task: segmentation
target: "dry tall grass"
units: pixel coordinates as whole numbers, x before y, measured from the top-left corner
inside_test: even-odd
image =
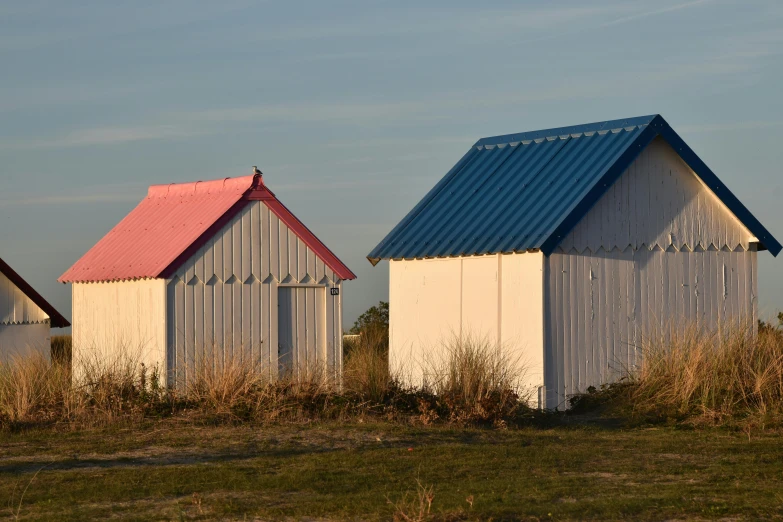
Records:
[[[693,325],[647,339],[642,346],[642,358],[636,370],[628,373],[624,379],[617,383],[572,399],[576,408],[597,404],[633,419],[660,421],[665,420],[705,425],[741,425],[760,427],[780,425],[783,420],[783,332],[773,328],[762,328],[757,332],[748,324],[732,324],[713,331]]]
[[[273,379],[267,367],[257,362],[246,359],[225,362],[221,365],[200,365],[180,392],[171,391],[186,409],[234,421],[247,420],[265,422],[280,420],[299,420],[341,417],[340,404],[332,399],[337,396],[338,386],[334,376],[321,366],[308,366],[290,370]]]
[[[359,334],[359,338],[346,346],[343,370],[343,384],[346,391],[356,395],[365,400],[378,404],[383,403],[387,398],[394,376],[390,375],[388,352],[388,331],[382,328],[368,328]]]
[[[450,421],[470,423],[475,422],[490,422],[497,423],[512,416],[516,410],[520,408],[520,400],[527,398],[519,396],[520,384],[524,375],[524,369],[519,360],[511,355],[510,351],[486,338],[469,335],[458,336],[453,334],[441,347],[432,351],[429,358],[424,361],[425,386],[432,390],[449,411]]]
[[[321,367],[301,368],[272,379],[268,367],[247,359],[189,366],[187,381],[180,386],[164,387],[160,368],[146,368],[138,351],[118,349],[109,356],[101,350],[82,350],[73,362],[74,374],[59,356],[51,364],[43,358],[20,359],[0,367],[0,425],[13,426],[62,424],[74,427],[138,421],[150,417],[174,416],[197,422],[265,422],[333,420],[375,415],[406,422],[451,422],[463,424],[503,424],[517,419],[515,415],[524,409],[517,393],[518,367],[498,347],[484,341],[454,339],[443,347],[439,364],[429,366],[426,372],[431,377],[428,388],[405,386],[389,372],[388,339],[384,331],[367,329],[347,351],[341,378]]]
[[[631,398],[637,410],[647,413],[670,414],[712,424],[720,424],[731,418],[751,417],[762,423],[778,420],[783,413],[783,344],[779,331],[762,330],[756,335],[748,325],[733,325],[716,331],[707,331],[694,327],[685,328],[669,342],[648,344],[643,350],[644,358],[638,373],[632,376],[633,388]]]
[[[57,361],[51,362],[41,355],[37,354],[24,357],[13,358],[8,362],[0,364],[0,424],[8,423],[12,425],[22,424],[58,422],[103,423],[134,414],[143,414],[147,391],[145,369],[127,360],[116,361],[111,364],[96,360],[82,365],[79,383],[73,382],[71,368]]]
[[[72,335],[58,335],[56,336],[52,336],[50,341],[51,357],[52,361],[68,366],[70,366],[72,358]]]
[[[32,419],[41,419],[48,420],[66,414],[72,410],[73,395],[70,382],[70,372],[61,365],[53,365],[42,355],[36,354],[26,357],[14,357],[8,362],[0,365],[0,421],[5,420],[14,423],[26,422]]]

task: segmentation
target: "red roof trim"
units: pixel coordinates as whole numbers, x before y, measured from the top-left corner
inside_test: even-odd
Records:
[[[356,275],[292,213],[263,183],[259,176],[259,182],[242,198],[251,201],[259,200],[263,201],[278,218],[282,221],[319,257],[328,265],[341,280],[356,280]]]
[[[286,207],[277,198],[264,184],[261,176],[256,175],[250,188],[238,202],[214,223],[193,243],[160,273],[158,277],[168,278],[175,273],[178,268],[189,259],[216,234],[219,230],[233,219],[249,201],[263,201],[278,218],[290,228],[341,280],[351,280],[356,279],[355,274],[332,252]]]
[[[29,298],[49,316],[51,326],[58,328],[63,328],[71,326],[70,322],[66,319],[47,301],[37,292],[16,272],[6,263],[0,257],[0,273],[3,274]]]

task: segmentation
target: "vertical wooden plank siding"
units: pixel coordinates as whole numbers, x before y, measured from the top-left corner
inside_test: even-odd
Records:
[[[26,324],[49,323],[49,317],[11,281],[7,278],[4,274],[0,273],[0,325]]]
[[[50,359],[50,317],[42,310],[11,281],[4,274],[0,273],[0,362],[9,362],[12,357],[27,355],[32,352],[38,353],[47,359]]]
[[[166,303],[169,326],[167,333],[168,370],[179,385],[183,385],[199,365],[222,365],[234,359],[251,362],[274,378],[278,373],[278,328],[282,325],[299,327],[304,341],[299,352],[292,356],[303,363],[326,363],[334,369],[342,359],[342,336],[340,302],[339,296],[331,296],[326,288],[341,287],[341,282],[306,245],[277,218],[261,200],[249,204],[190,260],[182,265],[168,285]],[[315,285],[301,295],[295,293],[291,298],[297,307],[297,315],[279,314],[278,290],[281,283]],[[291,300],[279,302],[282,308],[291,306]]]
[[[547,280],[547,356],[546,386],[548,394],[548,407],[563,407],[568,396],[616,379],[639,363],[641,346],[648,341],[665,339],[692,325],[708,329],[737,322],[754,325],[757,317],[756,289],[757,252],[740,249],[734,252],[694,251],[633,250],[629,247],[624,251],[589,253],[554,253],[549,258],[550,271]],[[595,300],[596,286],[602,288]],[[598,274],[594,280],[590,273]]]
[[[290,288],[280,288],[278,293],[279,299],[278,333],[279,337],[278,357],[279,371],[282,376],[293,370],[294,360],[294,348],[296,344],[296,331],[293,326],[293,321],[295,305],[295,295]]]
[[[326,333],[331,327],[328,323],[325,309],[326,289],[322,287],[310,286],[281,286],[278,291],[279,299],[278,333],[279,337],[279,371],[284,372],[318,372],[325,371],[332,375],[334,369],[324,365],[324,354],[327,346]]]

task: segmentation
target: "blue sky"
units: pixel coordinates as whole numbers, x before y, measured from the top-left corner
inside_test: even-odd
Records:
[[[702,158],[773,233],[783,240],[783,146],[783,2],[773,1],[460,2],[359,1],[355,2],[40,1],[0,2],[0,255],[68,317],[70,313],[70,289],[55,280],[144,196],[148,185],[245,175],[257,164],[271,189],[356,272],[359,278],[344,287],[346,325],[371,304],[387,297],[388,265],[372,268],[364,256],[479,137],[660,112]],[[760,313],[767,316],[783,306],[783,266],[766,252],[760,255]]]

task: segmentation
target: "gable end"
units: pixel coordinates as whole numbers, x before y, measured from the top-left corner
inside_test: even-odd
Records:
[[[563,239],[557,246],[557,251],[596,252],[600,249],[606,250],[632,248],[690,250],[697,248],[708,249],[711,245],[720,250],[749,250],[753,234],[703,182],[660,135],[650,143]]]

